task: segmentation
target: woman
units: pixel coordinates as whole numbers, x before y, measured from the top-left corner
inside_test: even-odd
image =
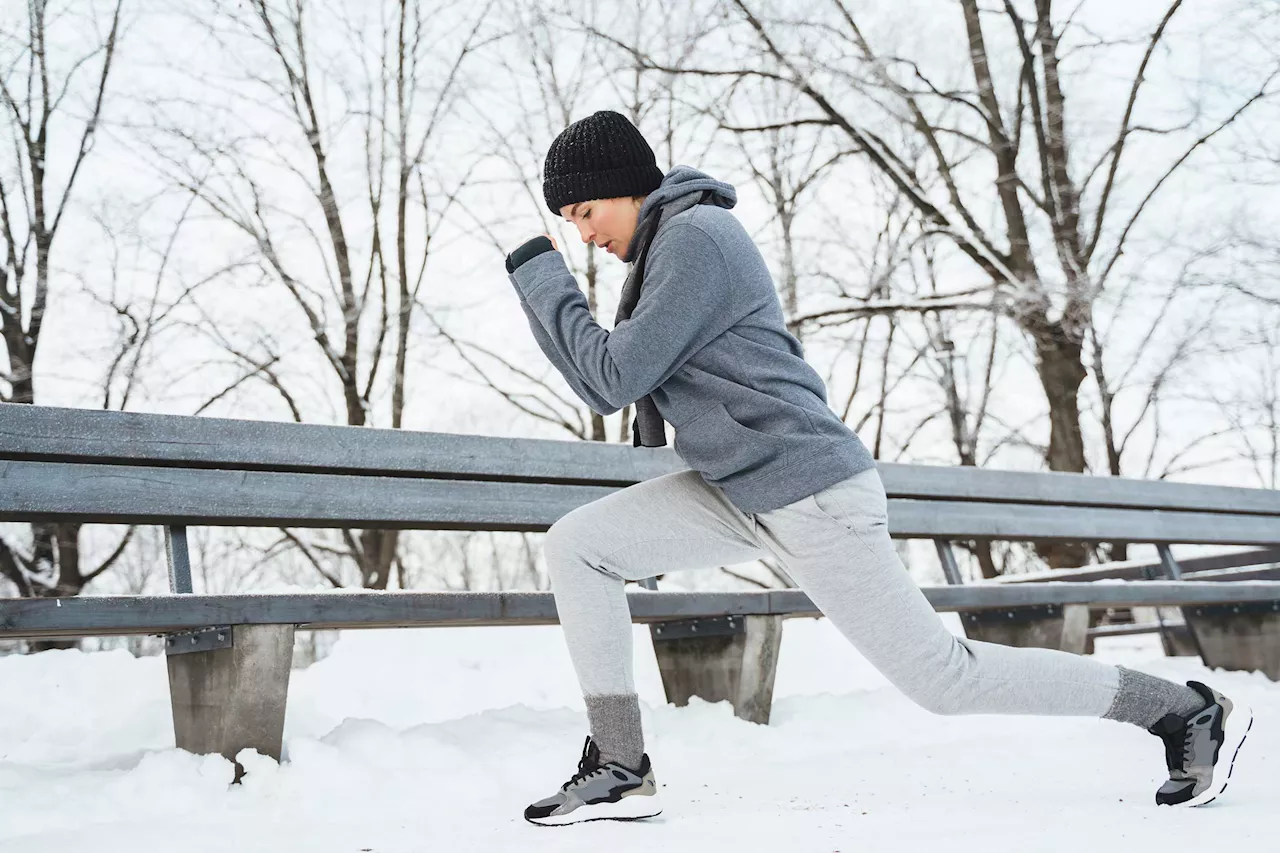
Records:
[[[508,255],[507,268],[540,347],[586,404],[603,416],[635,402],[634,445],[665,446],[664,420],[675,426],[675,450],[690,469],[646,480],[574,509],[546,532],[544,553],[566,642],[586,703],[590,729],[577,772],[551,796],[528,807],[525,818],[540,825],[651,817],[661,812],[632,677],[632,627],[623,584],[653,575],[774,557],[846,638],[904,694],[936,714],[1090,715],[1135,724],[1163,739],[1169,778],[1156,793],[1157,804],[1200,805],[1224,789],[1233,760],[1253,720],[1249,709],[1194,680],[1183,685],[1059,650],[1007,647],[951,635],[898,559],[886,528],[886,496],[873,459],[859,439],[827,406],[824,385],[788,329],[764,259],[730,209],[737,203],[734,188],[686,165],[661,174],[650,146],[624,115],[604,110],[572,124],[555,139],[546,157],[543,192],[549,209],[577,225],[581,238],[632,264],[613,331],[598,326],[553,240],[543,234]]]

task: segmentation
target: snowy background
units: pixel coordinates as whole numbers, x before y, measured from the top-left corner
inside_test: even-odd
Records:
[[[54,651],[0,659],[0,850],[4,853],[279,853],[421,853],[425,851],[794,851],[798,853],[899,853],[1117,850],[1138,853],[1191,849],[1273,852],[1280,844],[1277,825],[1280,687],[1261,674],[1208,671],[1193,658],[1163,658],[1156,637],[1099,639],[1097,657],[1177,680],[1199,679],[1254,707],[1256,720],[1223,798],[1203,808],[1178,810],[1154,806],[1154,792],[1166,775],[1161,741],[1135,727],[1098,719],[931,715],[890,687],[824,620],[790,619],[785,624],[771,723],[764,727],[736,719],[727,703],[666,706],[646,628],[636,628],[636,675],[649,750],[665,808],[663,816],[637,824],[602,822],[553,829],[523,821],[523,806],[550,793],[573,773],[586,731],[585,713],[557,626],[344,632],[326,659],[293,673],[285,734],[285,764],[245,753],[249,775],[232,787],[233,765],[219,756],[198,757],[173,748],[164,659],[123,652]]]

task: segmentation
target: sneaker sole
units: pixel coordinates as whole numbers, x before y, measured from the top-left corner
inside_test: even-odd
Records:
[[[560,826],[598,820],[611,820],[634,821],[661,815],[662,807],[657,795],[636,795],[623,798],[614,803],[603,803],[581,806],[573,811],[562,815],[552,815],[541,818],[525,818],[531,823],[542,826]]]
[[[1236,759],[1253,723],[1253,715],[1250,706],[1237,703],[1227,719],[1224,728],[1224,741],[1219,753],[1219,763],[1210,786],[1203,792],[1182,805],[1189,807],[1203,806],[1213,801],[1226,789],[1231,777]],[[1227,757],[1225,775],[1221,773],[1222,757]]]

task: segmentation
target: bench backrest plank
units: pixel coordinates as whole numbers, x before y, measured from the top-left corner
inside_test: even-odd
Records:
[[[611,443],[515,438],[93,410],[0,403],[0,459],[74,461],[126,465],[198,467],[243,470],[305,471],[419,478],[521,481],[624,486],[685,467],[671,448],[640,448]],[[878,466],[890,497],[1057,506],[1091,506],[1262,515],[1280,520],[1280,491],[1151,481],[1065,473],[1000,471],[960,467],[882,463]]]

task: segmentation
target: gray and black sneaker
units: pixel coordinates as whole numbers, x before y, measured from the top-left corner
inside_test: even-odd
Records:
[[[1188,681],[1187,685],[1202,695],[1208,704],[1201,710],[1185,717],[1170,712],[1147,730],[1164,740],[1169,778],[1156,793],[1157,805],[1198,806],[1212,801],[1226,789],[1236,757],[1252,725],[1252,713],[1249,707],[1233,702],[1220,693],[1197,681]]]
[[[652,817],[662,813],[648,754],[642,756],[640,767],[634,771],[614,762],[600,764],[600,750],[589,735],[585,742],[577,773],[554,795],[526,807],[525,818],[530,822],[541,825],[561,825],[594,820],[635,820]]]

